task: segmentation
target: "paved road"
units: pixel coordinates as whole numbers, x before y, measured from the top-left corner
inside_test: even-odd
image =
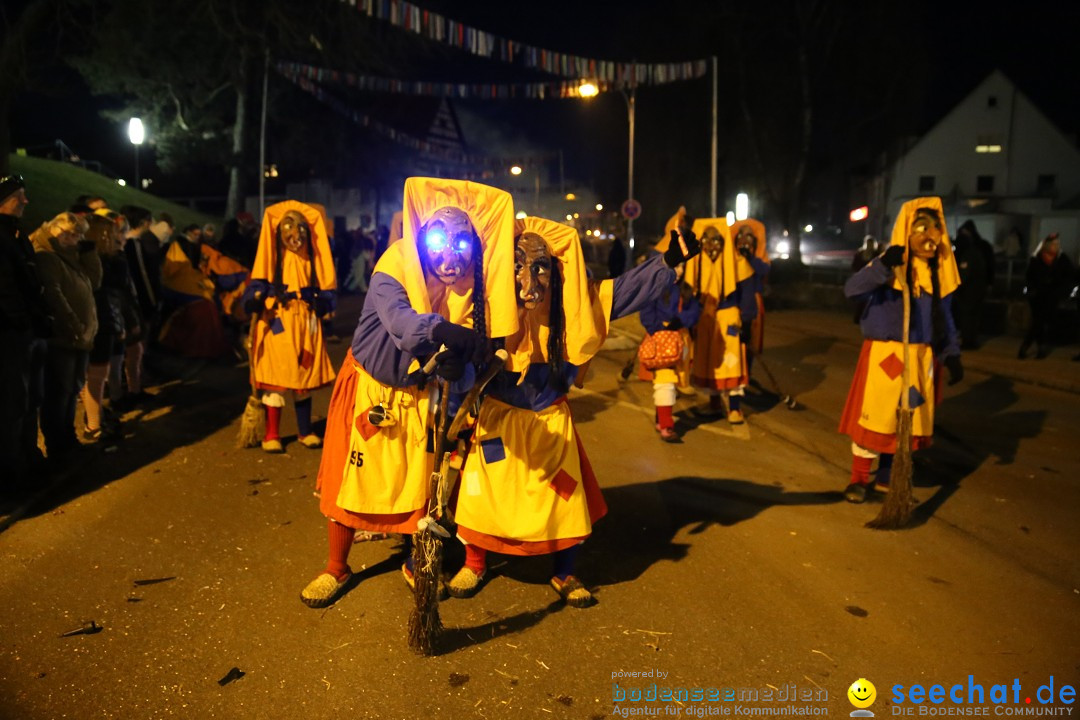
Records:
[[[395,541],[357,544],[350,559],[362,578],[333,608],[315,611],[300,604],[297,593],[325,560],[324,524],[311,493],[319,455],[294,443],[279,457],[232,447],[246,392],[246,371],[226,366],[187,368],[187,377],[161,388],[159,409],[127,417],[130,437],[116,454],[93,456],[70,482],[49,492],[0,537],[0,718],[301,717],[459,718],[599,718],[628,705],[613,702],[613,681],[624,691],[645,686],[739,688],[828,694],[818,705],[834,716],[851,712],[845,689],[860,676],[877,683],[877,716],[888,715],[893,684],[1011,683],[1015,677],[1029,695],[1053,674],[1058,685],[1080,681],[1080,566],[1077,562],[1080,403],[1077,395],[972,370],[941,405],[939,442],[916,458],[917,521],[905,531],[877,532],[862,528],[877,506],[850,506],[839,497],[848,473],[848,444],[834,430],[857,354],[857,331],[836,315],[780,312],[770,316],[766,361],[785,391],[796,396],[802,409],[791,412],[763,393],[752,395],[746,427],[731,429],[724,421],[700,425],[688,411],[695,398],[679,400],[683,444],[661,444],[652,427],[650,385],[615,379],[632,348],[636,322],[626,320],[593,365],[587,391],[573,394],[572,408],[611,509],[583,551],[579,574],[597,588],[598,606],[585,610],[564,609],[546,585],[547,559],[494,559],[496,575],[478,597],[442,603],[447,649],[439,658],[419,658],[408,652],[403,635],[410,597],[398,570],[402,559]],[[666,703],[684,717],[724,703]],[[91,619],[104,629],[95,635],[58,636]],[[245,676],[219,686],[233,666]],[[316,396],[316,414],[325,410],[328,392]],[[660,679],[615,674],[662,672]]]

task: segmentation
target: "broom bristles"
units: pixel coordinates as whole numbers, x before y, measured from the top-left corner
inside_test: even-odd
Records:
[[[248,448],[258,446],[265,434],[265,415],[261,400],[255,395],[251,395],[248,399],[242,416],[236,443],[237,448]]]
[[[442,558],[442,541],[431,531],[419,531],[413,535],[413,547],[414,605],[411,611],[408,626],[408,642],[410,649],[421,655],[429,656],[434,654],[436,642],[443,628],[439,614],[438,597]]]
[[[874,529],[897,529],[906,525],[910,518],[913,503],[912,486],[913,467],[911,446],[912,440],[913,410],[900,410],[898,414],[897,447],[890,476],[889,491],[878,516],[866,523],[866,527]]]

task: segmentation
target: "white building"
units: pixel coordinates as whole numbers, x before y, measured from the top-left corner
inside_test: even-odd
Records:
[[[944,201],[950,233],[968,219],[974,221],[981,235],[992,242],[999,253],[1015,256],[1029,254],[1040,239],[1053,232],[1060,233],[1063,250],[1075,261],[1080,253],[1080,150],[1075,139],[1064,134],[1000,71],[995,71],[920,139],[915,142],[887,173],[887,229],[904,201],[918,196],[939,195]],[[1007,241],[1012,229],[1018,229],[1025,245],[1022,249]]]

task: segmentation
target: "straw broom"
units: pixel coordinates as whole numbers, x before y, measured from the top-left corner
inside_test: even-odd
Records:
[[[451,537],[448,531],[438,523],[438,518],[445,514],[444,502],[450,497],[449,475],[450,443],[455,443],[472,406],[478,401],[487,385],[502,369],[508,359],[508,352],[499,348],[483,374],[474,384],[459,407],[452,422],[447,423],[447,410],[449,395],[449,383],[442,382],[435,442],[436,447],[435,460],[436,465],[430,480],[428,514],[420,520],[413,536],[414,602],[408,624],[408,645],[413,651],[426,656],[434,654],[436,642],[443,628],[438,607],[438,596],[443,554],[443,540]]]
[[[913,473],[912,454],[913,411],[910,406],[910,297],[906,274],[908,264],[896,268],[895,273],[903,295],[903,361],[901,402],[898,411],[897,436],[897,447],[891,472],[889,489],[881,510],[877,517],[866,523],[866,527],[874,529],[897,529],[906,525],[910,518],[913,503],[912,488],[912,477]]]
[[[254,373],[254,347],[256,326],[259,314],[253,312],[251,320],[247,345],[249,364],[249,380],[251,391],[242,416],[236,443],[237,448],[247,448],[259,446],[265,434],[265,412],[255,386]]]

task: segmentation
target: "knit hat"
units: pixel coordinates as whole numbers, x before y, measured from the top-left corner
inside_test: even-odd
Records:
[[[2,202],[21,189],[25,189],[25,182],[22,176],[15,174],[11,174],[0,178],[0,202]]]

